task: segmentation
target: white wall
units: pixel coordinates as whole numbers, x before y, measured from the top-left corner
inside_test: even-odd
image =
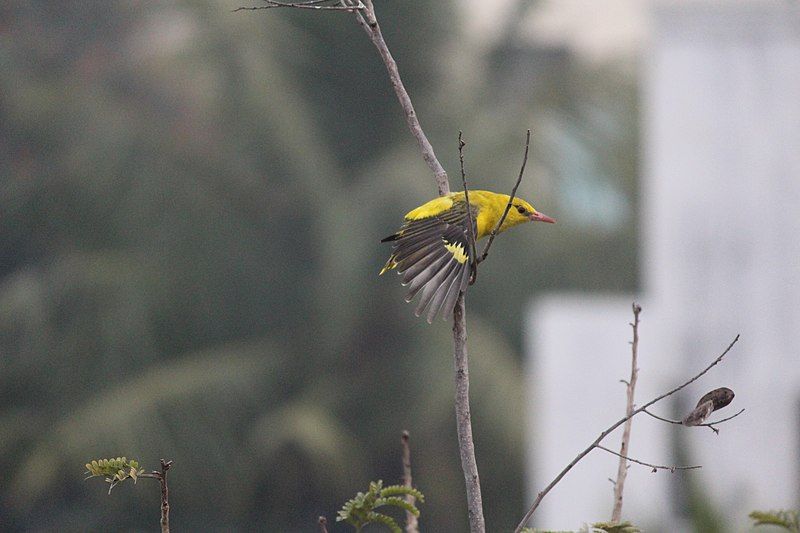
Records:
[[[747,413],[722,427],[719,437],[704,428],[650,427],[650,421],[636,419],[631,454],[645,460],[668,462],[666,434],[683,430],[695,459],[703,470],[676,475],[691,475],[708,490],[713,502],[736,519],[736,530],[745,526],[750,509],[798,508],[800,463],[800,8],[795,1],[737,1],[655,2],[652,9],[653,35],[642,59],[643,159],[642,194],[642,239],[644,292],[642,378],[638,399],[648,399],[653,385],[670,386],[692,375],[719,354],[738,332],[743,338],[724,363],[682,397],[684,405],[693,404],[702,393],[724,385],[738,394],[728,412],[745,406]],[[532,494],[621,413],[624,402],[624,387],[616,382],[627,375],[625,367],[631,297],[553,296],[537,303],[530,315],[531,404]],[[547,527],[575,527],[583,520],[607,519],[611,511],[611,487],[606,478],[616,474],[611,456],[577,467],[543,503],[537,524]],[[623,514],[640,524],[681,513],[668,496],[668,474],[640,475],[633,466]],[[638,508],[636,498],[651,502]]]

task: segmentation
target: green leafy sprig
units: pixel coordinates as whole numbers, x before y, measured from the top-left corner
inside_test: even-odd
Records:
[[[86,479],[103,476],[106,482],[110,483],[109,494],[114,487],[120,483],[128,479],[132,479],[136,484],[138,477],[144,473],[144,469],[140,469],[138,461],[132,459],[130,461],[125,457],[117,457],[117,458],[93,460],[85,465],[88,475]]]
[[[753,511],[748,515],[754,522],[753,526],[768,525],[772,525],[780,527],[794,533],[800,533],[800,514],[798,511],[784,510],[776,511]]]
[[[392,506],[409,512],[418,517],[420,512],[415,505],[406,501],[402,496],[411,495],[424,504],[424,496],[419,490],[401,485],[393,485],[384,488],[380,479],[379,481],[370,483],[369,489],[366,493],[360,492],[352,499],[345,503],[343,507],[338,513],[337,522],[344,521],[354,526],[358,533],[366,524],[377,523],[387,526],[394,533],[402,533],[402,529],[393,517],[376,511],[375,509],[385,506]]]

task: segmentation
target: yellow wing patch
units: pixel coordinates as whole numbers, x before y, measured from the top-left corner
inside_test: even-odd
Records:
[[[463,245],[459,243],[450,243],[445,240],[443,240],[445,247],[453,256],[459,263],[463,264],[469,259],[465,252]]]
[[[438,197],[416,208],[405,215],[405,220],[417,220],[427,218],[438,215],[450,209],[453,205],[453,201],[452,194],[448,196]]]
[[[378,275],[382,275],[386,272],[390,270],[396,268],[397,264],[394,260],[394,256],[392,256],[387,262]]]

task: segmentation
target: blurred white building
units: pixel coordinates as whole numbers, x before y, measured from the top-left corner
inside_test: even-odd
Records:
[[[678,431],[689,462],[704,465],[700,471],[651,474],[647,468],[631,465],[622,514],[638,524],[660,530],[684,516],[674,483],[690,476],[740,531],[752,509],[798,508],[800,468],[800,8],[796,2],[758,0],[727,2],[710,1],[653,3],[650,41],[643,58],[642,98],[644,143],[642,188],[643,314],[638,404],[680,383],[710,363],[739,332],[741,340],[720,366],[678,396],[678,404],[660,403],[653,410],[677,418],[709,390],[725,385],[737,392],[733,404],[716,415],[726,416],[743,407],[748,411],[722,427],[719,437],[707,429],[665,425],[642,415],[634,420],[630,455],[645,461],[673,465],[672,444]],[[606,427],[624,414],[625,390],[618,380],[629,378],[631,296],[552,295],[537,301],[529,316],[530,466],[530,499]],[[546,497],[533,522],[541,528],[576,528],[583,522],[610,518],[617,458],[596,450]],[[619,431],[604,442],[613,450],[619,447]]]

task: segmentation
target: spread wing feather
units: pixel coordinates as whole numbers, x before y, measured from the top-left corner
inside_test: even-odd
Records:
[[[393,251],[384,270],[395,269],[403,275],[402,282],[409,290],[405,301],[410,301],[421,291],[415,313],[418,317],[427,310],[426,320],[430,323],[440,311],[446,319],[451,318],[456,300],[460,292],[466,290],[470,276],[472,260],[467,227],[468,223],[466,202],[454,202],[451,208],[436,215],[419,219],[407,219],[398,232],[381,241],[393,243]],[[474,206],[472,210],[473,227],[478,214]]]

